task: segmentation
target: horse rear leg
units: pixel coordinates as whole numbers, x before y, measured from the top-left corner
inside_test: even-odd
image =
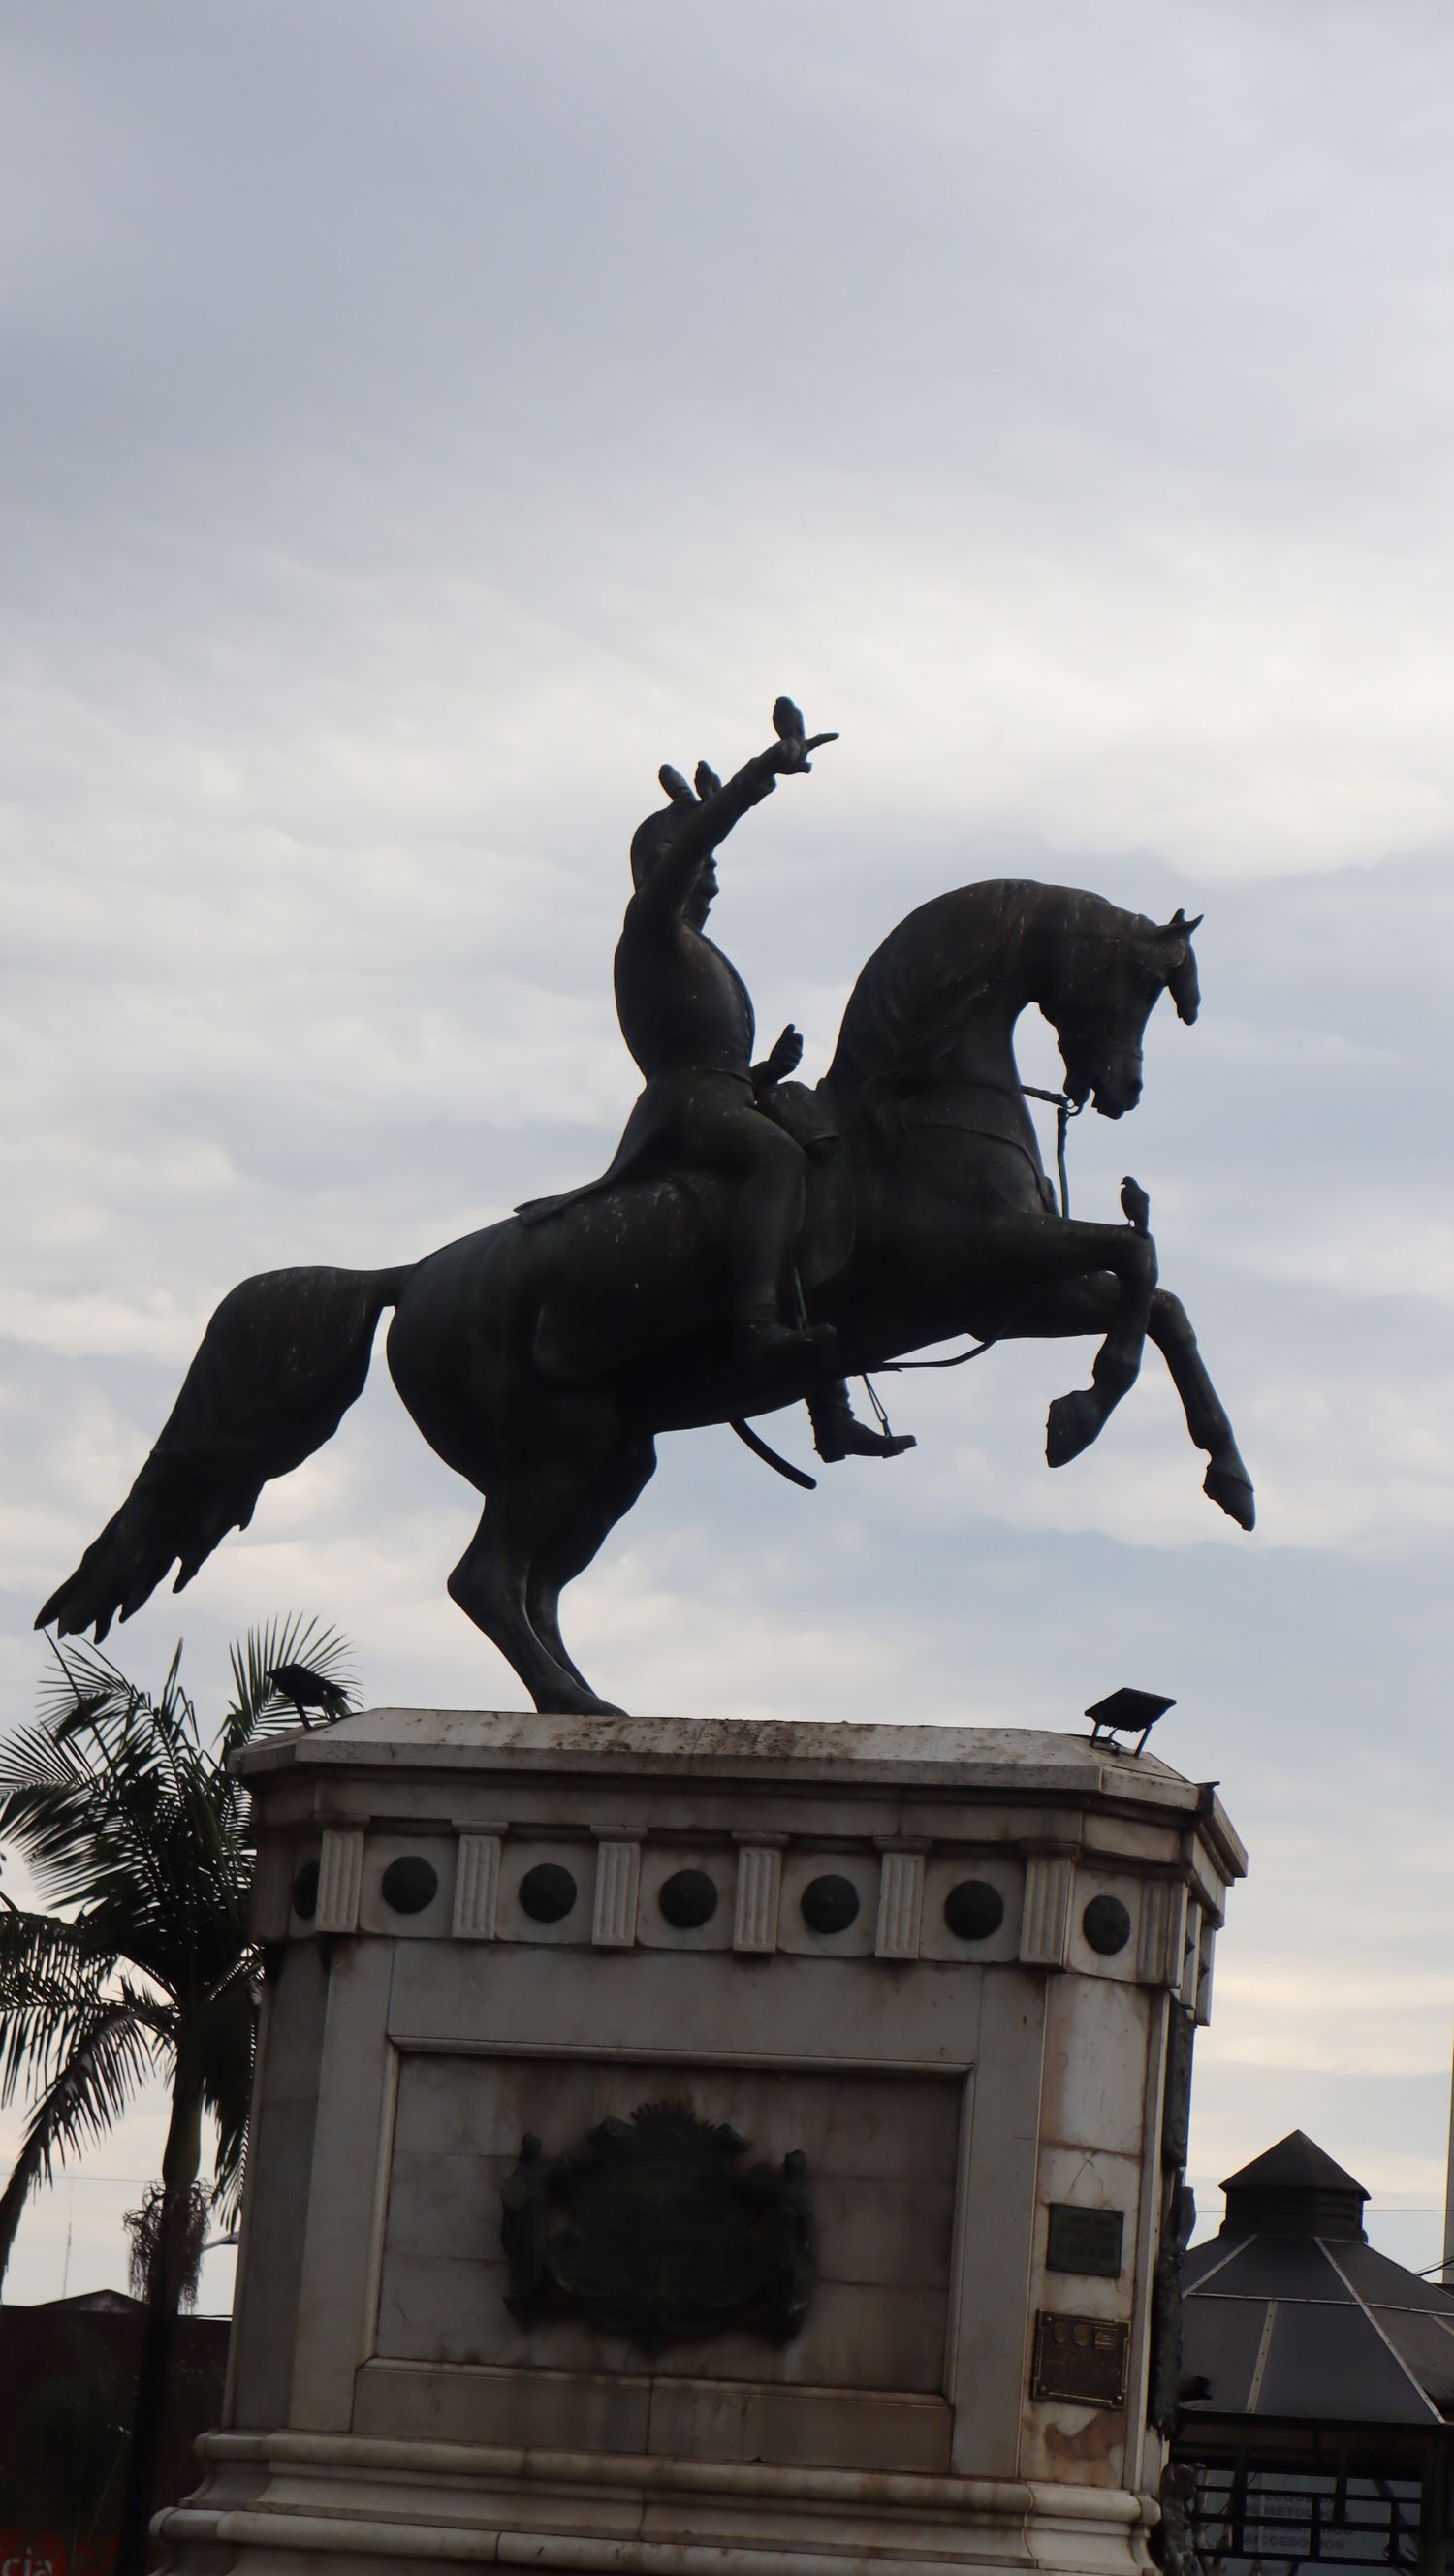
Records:
[[[559,1625],[559,1596],[564,1587],[592,1562],[612,1529],[631,1510],[658,1464],[653,1437],[644,1433],[624,1439],[581,1500],[575,1512],[536,1559],[527,1582],[526,1607],[532,1628],[561,1667],[590,1689],[564,1646]]]
[[[529,1605],[537,1567],[547,1564],[564,1531],[571,1529],[612,1448],[619,1421],[614,1408],[581,1400],[534,1415],[527,1454],[497,1465],[476,1535],[448,1580],[449,1595],[500,1649],[541,1711],[589,1715],[622,1714],[598,1696],[573,1664],[558,1659],[549,1640],[537,1630]]]

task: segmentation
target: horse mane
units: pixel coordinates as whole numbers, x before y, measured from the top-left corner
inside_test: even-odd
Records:
[[[1151,925],[1096,895],[1028,880],[988,880],[951,890],[920,905],[892,930],[865,964],[846,1005],[835,1053],[823,1084],[840,1113],[854,1100],[876,1120],[891,1122],[894,1098],[920,1090],[942,1076],[960,1035],[966,1011],[1000,991],[1022,953],[1026,936],[1051,914],[1061,935],[1090,932],[1114,937],[1117,924],[1149,931]]]

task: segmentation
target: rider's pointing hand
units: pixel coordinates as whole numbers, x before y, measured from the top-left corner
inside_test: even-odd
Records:
[[[780,696],[774,706],[771,717],[779,738],[777,766],[780,774],[804,773],[811,769],[808,755],[823,744],[838,738],[837,732],[825,732],[805,739],[805,721],[798,707],[787,696]]]

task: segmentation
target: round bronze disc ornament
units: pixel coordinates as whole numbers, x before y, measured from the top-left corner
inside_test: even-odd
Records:
[[[398,1857],[388,1864],[382,1875],[381,1890],[385,1903],[396,1912],[407,1915],[424,1911],[438,1892],[438,1873],[429,1861],[418,1855]]]
[[[699,1928],[711,1920],[717,1910],[719,1899],[717,1886],[709,1874],[699,1869],[685,1868],[674,1873],[663,1884],[659,1892],[658,1903],[662,1916],[671,1927],[684,1930]]]
[[[944,1920],[949,1931],[961,1940],[975,1941],[987,1938],[999,1929],[1004,1919],[1005,1905],[1002,1893],[991,1883],[975,1878],[956,1883],[944,1900]]]
[[[1130,1938],[1132,1926],[1130,1913],[1120,1899],[1101,1893],[1087,1904],[1082,1919],[1083,1933],[1090,1947],[1100,1955],[1112,1956],[1124,1949]]]
[[[546,1862],[535,1865],[525,1873],[519,1887],[519,1901],[524,1912],[533,1920],[544,1923],[560,1921],[570,1914],[577,1901],[578,1885],[570,1870],[560,1864]]]
[[[835,1935],[847,1929],[857,1917],[860,1909],[859,1893],[852,1881],[843,1875],[830,1873],[814,1878],[803,1890],[800,1901],[802,1917],[809,1928],[823,1935]]]

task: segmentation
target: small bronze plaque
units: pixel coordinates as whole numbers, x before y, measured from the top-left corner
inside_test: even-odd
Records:
[[[1041,2310],[1037,2322],[1031,2395],[1038,2399],[1063,2399],[1082,2404],[1115,2407],[1125,2404],[1130,2329],[1127,2323]]]
[[[1123,2212],[1052,2203],[1049,2208],[1047,2264],[1048,2270],[1115,2279],[1122,2271]]]

